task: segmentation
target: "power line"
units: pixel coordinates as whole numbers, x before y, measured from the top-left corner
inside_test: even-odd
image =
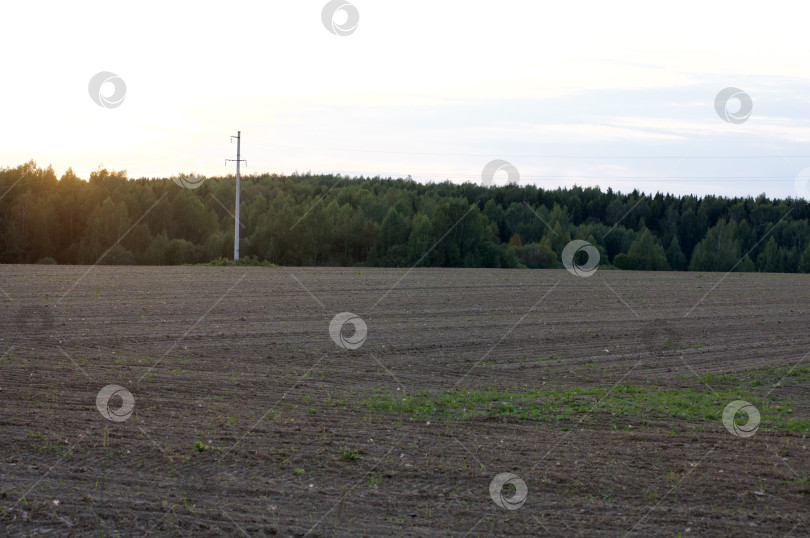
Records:
[[[755,181],[768,180],[780,182],[792,182],[796,180],[796,176],[601,176],[587,175],[565,176],[547,175],[545,176],[521,176],[521,184],[530,181],[583,180],[644,180],[667,181],[700,181],[704,180],[743,181]],[[346,175],[352,177],[378,177],[404,178],[409,175],[426,178],[431,177],[446,179],[466,179],[475,182],[480,180],[480,175],[460,174],[451,174],[424,172],[397,173],[379,172],[371,173],[364,171],[321,171],[317,172],[309,172],[308,175]],[[49,192],[63,193],[81,191],[89,186],[85,181],[84,185],[78,185],[74,187],[61,187],[57,184],[54,190]],[[21,182],[21,186],[44,183],[44,181],[34,180]],[[158,181],[163,181],[168,178],[127,178],[131,181],[144,179]],[[283,178],[289,178],[294,176],[287,174],[277,174]],[[250,175],[249,177],[265,175],[260,173]],[[220,176],[207,176],[207,179],[212,179]]]
[[[439,156],[478,157],[525,158],[568,159],[783,159],[787,158],[810,159],[810,155],[714,155],[704,156],[654,155],[650,156],[634,155],[566,155],[544,154],[491,154],[420,152],[335,148],[278,145],[269,143],[268,146],[285,149],[291,149],[356,153],[369,153]]]
[[[579,179],[608,180],[654,180],[658,181],[681,180],[718,180],[747,181],[770,180],[787,182],[796,180],[796,176],[612,176],[574,175],[565,176],[561,175],[529,176],[521,175],[520,184],[530,181],[581,180]],[[409,175],[419,177],[437,177],[457,179],[468,179],[480,182],[480,175],[432,173],[426,172],[411,172],[406,174],[398,173],[371,173],[359,171],[331,171],[329,172],[309,172],[310,175],[325,175],[336,174],[353,176],[374,177],[382,177],[403,178]]]

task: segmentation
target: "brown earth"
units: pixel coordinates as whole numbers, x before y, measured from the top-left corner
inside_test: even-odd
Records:
[[[619,416],[602,407],[597,396],[586,401],[584,413],[533,420],[493,413],[465,417],[458,414],[380,411],[368,403],[384,396],[439,395],[456,389],[522,392],[636,386],[714,391],[712,377],[805,364],[810,346],[810,277],[801,275],[664,273],[601,271],[586,279],[562,271],[405,269],[0,266],[0,535],[407,535],[411,536],[628,535],[810,536],[810,452],[806,433],[762,426],[752,438],[734,437],[717,418],[686,418],[644,412]],[[330,319],[344,311],[356,313],[368,326],[368,338],[358,350],[342,349],[329,338]],[[757,394],[775,403],[788,402],[797,421],[810,419],[810,391],[804,382],[760,387]],[[108,384],[121,385],[134,395],[134,411],[126,421],[107,420],[96,407],[97,393]],[[516,511],[500,508],[489,496],[490,481],[508,471],[527,483],[526,503]]]

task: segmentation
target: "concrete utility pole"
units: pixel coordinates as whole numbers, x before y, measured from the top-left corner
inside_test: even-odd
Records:
[[[231,142],[235,137],[237,141],[236,178],[235,203],[235,210],[234,214],[235,218],[234,245],[234,260],[239,261],[239,235],[240,221],[239,217],[240,205],[240,163],[245,161],[241,159],[240,149],[241,137],[241,132],[240,130],[236,136],[231,136]],[[231,159],[226,159],[226,163],[229,161],[234,161]]]

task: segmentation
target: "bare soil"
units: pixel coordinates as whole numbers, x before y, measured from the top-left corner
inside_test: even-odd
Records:
[[[689,418],[646,410],[616,415],[603,399],[582,392],[626,386],[732,394],[751,376],[809,365],[810,277],[801,275],[619,272],[601,270],[588,279],[564,271],[219,267],[90,267],[0,266],[0,534],[19,536],[307,535],[508,536],[535,535],[810,536],[810,454],[806,432],[776,427],[764,414],[760,429],[748,439],[731,435],[716,414]],[[372,402],[490,390],[513,392],[547,391],[562,399],[583,399],[582,412],[527,419],[506,413],[380,411]],[[776,382],[749,389],[767,404],[790,406],[790,416],[799,421],[810,419],[809,383]],[[330,338],[329,323],[340,312],[353,312],[367,324],[367,340],[357,349],[342,349]],[[120,422],[106,419],[95,405],[98,392],[110,383],[126,388],[136,401],[131,417]],[[499,507],[489,496],[490,481],[508,471],[527,483],[526,503],[514,511]]]

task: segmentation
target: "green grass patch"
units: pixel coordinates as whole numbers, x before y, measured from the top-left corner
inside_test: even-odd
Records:
[[[810,381],[810,365],[804,365],[793,368],[789,367],[767,367],[747,372],[752,378],[747,384],[752,387],[765,386],[770,386],[778,382],[783,386]]]
[[[358,451],[347,447],[342,446],[339,448],[339,452],[342,458],[348,460],[353,461],[357,460],[361,458]]]
[[[612,389],[596,387],[576,387],[565,391],[549,390],[511,391],[496,388],[448,391],[437,394],[425,393],[402,397],[378,394],[362,402],[367,409],[380,412],[403,413],[426,417],[482,417],[502,416],[541,422],[576,422],[586,415],[610,415],[615,423],[624,424],[627,418],[641,419],[674,418],[696,421],[707,420],[720,422],[725,405],[735,400],[745,400],[754,404],[760,411],[762,428],[793,432],[810,432],[810,422],[789,418],[791,411],[789,406],[779,406],[762,400],[748,390],[742,389],[723,390],[716,393],[692,388],[680,389],[669,389],[653,385],[619,385]],[[745,422],[745,416],[738,416],[737,421]]]

